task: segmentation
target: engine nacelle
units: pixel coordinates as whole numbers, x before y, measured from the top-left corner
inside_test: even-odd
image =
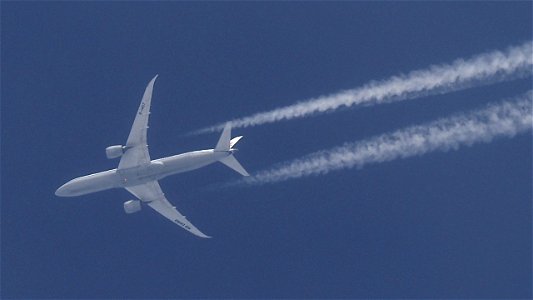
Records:
[[[106,148],[106,155],[108,159],[113,159],[122,156],[124,152],[124,147],[121,145],[113,145],[115,146],[110,146]]]
[[[137,200],[130,200],[125,202],[124,203],[124,209],[125,213],[130,214],[135,213],[141,210],[141,201]]]

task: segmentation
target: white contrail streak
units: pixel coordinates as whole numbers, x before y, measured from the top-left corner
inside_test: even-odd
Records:
[[[358,88],[343,91],[333,94],[311,99],[287,106],[241,118],[232,120],[233,127],[246,127],[305,117],[346,107],[351,107],[357,105],[372,105],[412,99],[430,95],[441,94],[478,86],[519,78],[531,74],[531,69],[533,65],[533,44],[531,40],[520,45],[511,47],[503,51],[494,51],[480,54],[468,59],[458,59],[450,64],[435,65],[425,69],[413,71],[405,75],[394,76],[385,80],[371,82]],[[223,128],[226,122],[220,124],[195,131],[191,134],[196,134],[219,131]]]
[[[414,126],[378,136],[365,140],[348,144],[328,150],[317,152],[258,173],[237,183],[258,184],[271,183],[308,176],[324,174],[341,169],[360,168],[367,164],[385,162],[397,159],[421,155],[434,151],[441,151],[456,150],[461,146],[469,146],[476,143],[487,143],[498,137],[512,137],[519,133],[531,130],[533,121],[532,110],[533,91],[524,94],[500,103],[490,105],[483,109],[467,113],[460,113],[447,118],[443,118],[423,125]]]

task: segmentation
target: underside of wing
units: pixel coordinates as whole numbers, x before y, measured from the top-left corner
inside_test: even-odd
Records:
[[[125,146],[125,153],[123,154],[119,164],[118,169],[123,169],[137,166],[149,163],[150,159],[147,143],[147,133],[153,88],[157,75],[149,82],[149,83],[145,90],[143,97],[139,106],[138,110]]]
[[[211,238],[208,236],[203,233],[187,220],[186,217],[181,214],[167,201],[155,201],[147,204],[156,211],[168,219],[173,222],[195,235],[204,238]]]
[[[127,190],[136,197],[144,202],[153,209],[171,221],[195,235],[204,238],[211,238],[204,234],[191,223],[167,200],[157,181],[151,181],[144,184],[134,186],[126,187]]]

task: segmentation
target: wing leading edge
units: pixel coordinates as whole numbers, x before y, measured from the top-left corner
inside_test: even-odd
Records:
[[[202,238],[209,238],[211,237],[204,234],[191,223],[167,200],[157,181],[151,181],[140,185],[126,187],[127,190],[136,197],[146,203],[156,211],[168,219],[191,233]]]

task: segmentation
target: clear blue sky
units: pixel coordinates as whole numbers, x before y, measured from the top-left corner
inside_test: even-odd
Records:
[[[152,158],[213,147],[219,134],[186,137],[182,134],[223,121],[345,89],[439,63],[521,43],[532,39],[532,3],[526,2],[425,2],[251,3],[127,2],[2,2],[1,7],[1,189],[1,294],[3,298],[62,298],[305,297],[425,297],[517,297],[532,297],[532,139],[530,133],[445,153],[438,153],[264,186],[212,191],[207,186],[236,179],[238,175],[220,164],[160,181],[168,198],[201,230],[215,238],[200,240],[147,209],[135,215],[125,215],[121,203],[132,198],[125,190],[115,190],[74,198],[57,198],[54,189],[74,177],[116,167],[117,161],[106,160],[104,150],[109,145],[124,143],[146,84],[156,74],[160,75],[155,85],[149,135]],[[522,93],[531,88],[530,78],[401,103],[353,109],[306,119],[237,130],[246,137],[239,145],[238,159],[251,173],[302,155],[451,114]]]

